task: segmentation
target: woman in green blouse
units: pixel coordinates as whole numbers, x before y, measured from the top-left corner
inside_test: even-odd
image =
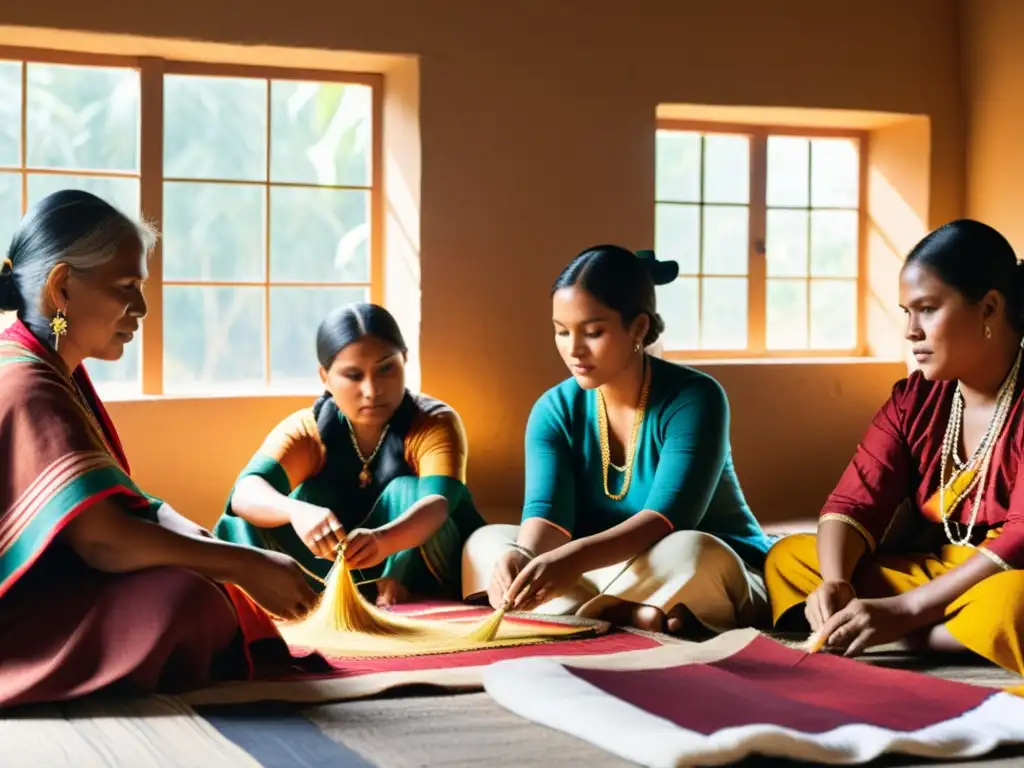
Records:
[[[665,328],[655,306],[655,285],[674,281],[679,267],[673,262],[658,262],[650,252],[637,253],[606,244],[584,250],[563,271],[552,289],[554,341],[572,377],[546,392],[535,404],[527,424],[525,502],[520,526],[490,525],[472,534],[464,551],[463,592],[467,598],[486,595],[492,605],[552,614],[575,614],[658,631],[682,632],[703,627],[717,632],[756,622],[766,607],[761,569],[771,541],[757,523],[745,501],[731,458],[728,402],[721,386],[706,374],[654,358],[645,352]]]
[[[342,544],[347,565],[380,605],[389,605],[413,597],[458,597],[461,554],[466,537],[483,524],[466,485],[467,441],[460,417],[444,402],[406,390],[404,368],[408,350],[394,317],[381,306],[363,303],[341,307],[328,315],[317,330],[317,354],[325,392],[314,404],[286,417],[268,436],[239,477],[214,534],[225,541],[288,553],[313,575],[312,586],[319,590]]]

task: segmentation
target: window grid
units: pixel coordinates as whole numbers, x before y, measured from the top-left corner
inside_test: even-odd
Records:
[[[727,277],[736,278],[741,275],[704,272],[705,231],[702,215],[696,272],[681,270],[679,279],[695,279],[697,287],[697,346],[683,349],[666,348],[665,356],[675,359],[740,359],[754,357],[801,358],[818,357],[863,356],[866,352],[866,196],[868,160],[866,134],[860,131],[764,125],[726,124],[667,119],[658,121],[658,131],[700,134],[700,199],[686,202],[655,195],[655,206],[693,206],[702,210],[707,203],[704,198],[706,167],[706,136],[711,135],[740,135],[750,138],[750,179],[748,203],[714,202],[715,207],[747,207],[749,211],[749,246],[746,276],[748,281],[747,328],[747,345],[741,349],[723,349],[701,346],[703,331],[703,283],[705,278]],[[807,173],[807,205],[769,205],[767,195],[767,145],[769,137],[795,137],[805,139],[837,138],[853,141],[858,153],[858,193],[856,206],[814,205],[811,195],[812,162],[809,158]],[[811,266],[811,211],[857,211],[856,274],[848,277],[813,274]],[[846,348],[813,348],[810,343],[812,305],[810,299],[812,283],[856,283],[856,343]],[[806,239],[807,249],[807,274],[799,277],[768,276],[766,245],[768,212],[776,210],[808,211]],[[767,288],[769,281],[802,281],[805,285],[808,344],[802,348],[769,348],[767,341]]]
[[[159,395],[164,394],[164,287],[262,287],[264,307],[262,329],[264,386],[270,388],[272,371],[270,362],[271,288],[365,289],[371,301],[381,303],[384,292],[383,246],[382,77],[374,74],[196,63],[145,57],[124,57],[22,49],[0,48],[0,62],[20,65],[20,131],[18,167],[0,164],[0,176],[20,176],[20,215],[24,215],[29,205],[29,178],[39,176],[130,179],[138,181],[139,210],[126,211],[143,217],[160,231],[164,230],[164,184],[179,182],[263,187],[263,280],[190,280],[164,279],[162,236],[150,258],[146,295],[150,310],[140,332],[140,383],[131,387],[130,394]],[[29,85],[28,74],[30,64],[130,69],[139,73],[138,152],[135,171],[92,170],[39,167],[28,164]],[[266,122],[264,178],[259,181],[223,179],[164,177],[164,88],[166,75],[245,78],[264,81],[266,89],[265,118]],[[272,83],[282,81],[369,86],[371,88],[368,184],[332,184],[274,181],[271,172]],[[271,220],[270,197],[272,189],[317,189],[364,192],[368,198],[368,281],[300,280],[276,279],[272,278],[270,236]]]

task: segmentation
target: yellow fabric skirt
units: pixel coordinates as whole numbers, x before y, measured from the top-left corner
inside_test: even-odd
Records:
[[[993,575],[971,588],[947,607],[945,625],[953,637],[971,651],[1004,668],[1024,675],[1024,570],[1010,570]],[[963,563],[978,552],[974,548],[946,544],[934,553],[883,553],[866,558],[859,566],[852,582],[859,597],[869,599],[885,598],[905,593],[938,577]],[[822,582],[814,534],[799,534],[785,537],[776,543],[768,554],[765,571],[765,579],[772,611],[773,625],[789,611],[801,605]],[[1023,686],[1012,690],[1019,695],[1024,695]]]

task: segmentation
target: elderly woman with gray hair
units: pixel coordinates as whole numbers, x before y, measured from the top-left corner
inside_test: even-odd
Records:
[[[0,707],[73,698],[113,686],[141,691],[167,691],[199,687],[219,678],[251,675],[253,638],[280,643],[268,614],[291,618],[306,612],[316,599],[299,566],[286,555],[223,543],[135,485],[114,427],[82,366],[86,358],[118,360],[147,312],[142,290],[154,234],[90,193],[68,190],[48,195],[25,215],[0,266],[0,311],[16,312],[17,318],[0,336],[0,669]]]

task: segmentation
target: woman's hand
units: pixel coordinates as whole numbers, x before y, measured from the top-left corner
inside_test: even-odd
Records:
[[[344,538],[344,529],[331,510],[308,504],[303,504],[291,512],[290,522],[297,535],[315,556],[331,560],[335,560],[338,548]]]
[[[824,581],[808,598],[805,605],[805,616],[812,630],[816,632],[834,615],[843,609],[857,597],[852,585],[846,581]]]
[[[512,610],[531,610],[542,604],[567,592],[575,585],[581,573],[574,563],[571,555],[565,551],[565,546],[540,555],[529,562],[512,581],[505,598]]]
[[[387,558],[390,553],[386,551],[381,541],[381,536],[379,532],[371,529],[360,528],[351,531],[345,539],[342,552],[348,568],[357,570],[374,567]]]
[[[495,610],[500,609],[505,603],[506,595],[514,580],[530,561],[529,557],[524,553],[516,549],[511,549],[499,557],[495,564],[487,594],[489,603]]]
[[[317,596],[300,567],[292,558],[277,552],[251,549],[248,561],[233,580],[270,614],[285,619],[297,619],[307,614],[316,604]]]
[[[917,617],[906,607],[906,602],[898,596],[888,598],[863,600],[855,599],[825,622],[817,634],[823,641],[826,650],[843,652],[847,656],[856,656],[869,647],[893,642],[904,638],[920,626]]]

